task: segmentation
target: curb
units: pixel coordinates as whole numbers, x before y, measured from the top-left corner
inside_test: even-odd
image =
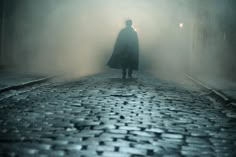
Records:
[[[227,105],[228,106],[232,106],[236,107],[236,102],[232,99],[226,95],[222,92],[216,89],[214,89],[210,87],[206,84],[201,81],[200,81],[196,79],[190,75],[189,74],[186,74],[185,73],[186,77],[199,86],[209,91],[210,92],[209,95],[211,95],[216,98],[220,101]]]
[[[48,76],[50,77],[46,77],[39,79],[27,82],[26,82],[19,84],[10,86],[0,89],[0,94],[11,90],[15,90],[19,89],[32,85],[45,82],[57,76]]]

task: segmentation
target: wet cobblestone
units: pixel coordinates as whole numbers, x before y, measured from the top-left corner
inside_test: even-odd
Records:
[[[0,155],[3,156],[69,156],[94,157],[98,156],[103,157],[132,157],[161,156],[165,157],[200,156],[217,156],[221,157],[226,156],[232,157],[236,155],[235,147],[236,145],[236,121],[235,116],[236,112],[234,108],[227,108],[223,105],[213,101],[202,95],[202,91],[196,88],[186,88],[176,83],[159,80],[149,75],[139,74],[138,79],[124,81],[114,78],[118,75],[111,73],[107,73],[88,77],[80,80],[66,81],[57,81],[47,85],[37,88],[23,89],[31,92],[19,92],[15,95],[1,99],[0,105],[3,106],[0,111]]]

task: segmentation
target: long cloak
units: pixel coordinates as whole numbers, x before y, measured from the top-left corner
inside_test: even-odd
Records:
[[[117,38],[112,55],[108,62],[108,66],[111,68],[118,69],[124,68],[124,66],[128,68],[132,68],[134,70],[138,70],[139,62],[139,49],[137,32],[131,27],[125,27],[125,28],[121,30]]]

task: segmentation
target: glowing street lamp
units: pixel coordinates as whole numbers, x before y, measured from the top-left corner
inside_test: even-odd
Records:
[[[137,33],[137,27],[136,29],[133,25],[132,27]]]
[[[182,28],[184,27],[184,23],[180,22],[182,23],[179,23],[179,27]]]

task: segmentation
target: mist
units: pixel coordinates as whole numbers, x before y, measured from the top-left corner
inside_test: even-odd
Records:
[[[133,19],[133,26],[138,33],[140,50],[140,69],[159,75],[167,74],[169,76],[183,75],[184,72],[200,74],[224,74],[226,61],[233,56],[221,53],[227,49],[227,43],[222,32],[219,24],[223,14],[227,8],[220,6],[216,6],[217,16],[211,21],[207,23],[201,20],[205,15],[199,15],[200,11],[197,8],[196,2],[183,0],[98,0],[71,0],[35,1],[27,0],[23,3],[19,3],[14,13],[14,24],[16,35],[14,44],[10,48],[15,55],[14,62],[20,66],[27,67],[28,71],[43,73],[78,73],[79,76],[83,76],[98,73],[105,70],[109,70],[106,64],[112,52],[118,34],[121,29],[125,27],[125,20],[129,19]],[[218,36],[208,36],[207,41],[204,40],[204,31],[200,31],[206,27],[212,29]]]

